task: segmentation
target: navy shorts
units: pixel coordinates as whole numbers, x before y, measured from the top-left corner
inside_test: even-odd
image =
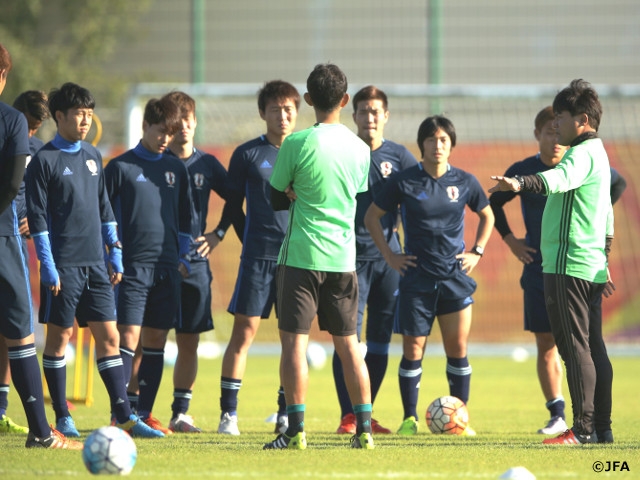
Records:
[[[149,327],[164,330],[170,330],[180,323],[180,297],[182,277],[177,267],[160,266],[143,267],[138,266],[134,267],[126,267],[121,283],[119,284],[117,308],[119,325],[132,325]]]
[[[9,339],[16,340],[23,339],[34,332],[31,291],[29,280],[26,243],[21,236],[2,236],[0,242],[0,334]]]
[[[336,272],[321,272],[280,265],[277,272],[277,285],[279,294],[278,301],[278,310],[280,314],[278,318],[278,325],[280,330],[298,334],[308,334],[313,320],[317,314],[320,330],[326,331],[335,336],[347,336],[356,334],[357,322],[358,284],[355,271],[346,273]]]
[[[112,285],[109,280],[108,274],[105,264],[80,267],[63,267],[57,269],[62,290],[55,297],[49,288],[41,283],[40,288],[41,293],[39,317],[40,323],[50,323],[63,328],[72,328],[76,318],[79,326],[86,327],[88,321],[112,321],[116,319],[115,303]]]
[[[394,332],[409,336],[419,337],[429,335],[435,319],[439,315],[443,315],[460,311],[473,303],[472,295],[475,291],[477,285],[475,280],[460,270],[451,278],[438,280],[416,268],[410,268],[400,281],[398,301],[394,325]]]
[[[543,276],[542,271],[533,271],[525,267],[520,283],[524,293],[524,329],[536,333],[551,333],[551,328],[545,303]]]
[[[388,344],[391,340],[398,293],[398,288],[400,277],[399,273],[390,267],[384,259],[376,261],[365,261],[357,262],[357,272],[359,293],[358,304],[358,316],[357,333],[360,340],[365,307],[367,311],[366,334],[366,341],[375,343]]]
[[[277,260],[243,258],[240,263],[237,279],[234,291],[227,311],[232,314],[239,314],[251,317],[259,316],[263,319],[269,318],[272,308],[276,303],[276,282]]]
[[[214,328],[211,310],[211,303],[212,299],[211,290],[212,275],[209,266],[208,262],[191,262],[191,274],[182,280],[181,293],[181,321],[176,323],[176,332],[181,333],[199,333],[212,330]]]

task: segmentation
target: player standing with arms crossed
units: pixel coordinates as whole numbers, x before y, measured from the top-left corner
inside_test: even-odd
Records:
[[[145,106],[142,139],[136,147],[111,160],[105,168],[105,180],[109,198],[119,219],[123,250],[124,273],[119,288],[117,303],[118,328],[120,332],[120,349],[125,366],[125,372],[130,379],[134,354],[139,342],[143,351],[137,378],[140,390],[137,413],[147,425],[166,434],[171,433],[151,413],[162,377],[164,364],[164,352],[168,331],[176,326],[175,321],[180,315],[181,280],[189,274],[190,261],[189,252],[191,241],[191,205],[188,173],[185,164],[175,157],[164,153],[173,137],[182,127],[180,109],[167,95],[159,99],[150,99]]]
[[[40,149],[28,166],[26,180],[26,199],[29,224],[40,266],[41,297],[40,321],[47,324],[46,342],[43,354],[43,367],[56,417],[56,429],[68,436],[80,436],[68,409],[66,398],[66,370],[65,349],[72,334],[75,317],[81,327],[88,326],[96,341],[97,366],[110,398],[111,410],[118,427],[129,431],[135,436],[153,437],[158,435],[134,415],[127,400],[123,363],[118,349],[119,337],[115,319],[115,305],[112,286],[120,282],[122,273],[121,246],[117,236],[115,219],[106,193],[100,153],[91,145],[83,141],[90,129],[95,100],[88,90],[74,83],[67,83],[49,93],[49,109],[57,127],[56,137]],[[109,272],[104,260],[105,244],[108,251]]]
[[[424,355],[428,336],[437,316],[447,359],[446,372],[451,394],[468,404],[472,370],[467,357],[467,343],[472,320],[472,295],[476,288],[476,282],[469,276],[480,260],[492,231],[494,219],[487,197],[474,176],[449,164],[449,157],[456,144],[456,133],[453,123],[445,117],[433,116],[424,120],[418,130],[417,141],[423,162],[392,177],[378,194],[366,213],[364,220],[373,240],[390,266],[401,275],[395,330],[403,335],[403,355],[399,369],[399,383],[404,411],[403,422],[397,432],[402,435],[416,435],[418,428],[417,403]],[[395,212],[400,204],[405,235],[405,255],[393,252],[386,241],[380,219],[388,212]],[[474,246],[465,252],[464,233],[464,218],[466,205],[479,217]],[[463,435],[476,435],[468,425]]]
[[[357,127],[357,135],[371,148],[371,162],[369,172],[369,190],[357,195],[356,227],[356,270],[358,277],[358,338],[360,339],[365,307],[367,311],[366,343],[367,347],[365,358],[371,384],[371,396],[373,405],[387,370],[389,346],[392,334],[398,286],[400,275],[387,264],[372,240],[364,224],[364,216],[370,204],[391,175],[416,165],[416,159],[405,147],[384,138],[384,128],[389,118],[388,101],[386,94],[375,86],[367,86],[358,91],[353,98],[353,119]],[[341,423],[336,433],[343,434],[354,434],[356,430],[356,421],[345,383],[339,358],[334,351],[333,360],[334,379],[341,409]],[[387,213],[381,220],[386,241],[395,253],[400,253],[401,249],[397,229],[397,211]],[[372,433],[388,434],[392,432],[372,419]]]
[[[553,101],[554,121],[558,144],[570,147],[554,169],[532,175],[510,177],[493,176],[498,182],[489,192],[504,191],[541,193],[548,196],[543,215],[541,231],[541,247],[545,302],[551,328],[559,353],[565,364],[573,412],[573,426],[557,437],[544,440],[543,444],[560,444],[569,445],[601,442],[612,443],[611,416],[613,372],[602,334],[601,297],[612,295],[614,288],[608,269],[608,255],[613,237],[613,212],[611,202],[611,173],[608,158],[601,139],[596,136],[603,111],[597,93],[588,82],[578,78],[558,93]]]
[[[280,371],[287,402],[288,428],[273,441],[264,445],[264,449],[306,449],[306,435],[304,431],[305,403],[308,381],[308,368],[306,354],[311,324],[317,314],[320,329],[329,331],[340,359],[357,422],[356,432],[351,439],[351,448],[374,449],[371,431],[371,396],[368,372],[357,339],[357,315],[358,289],[356,272],[355,223],[356,195],[366,190],[371,151],[367,145],[340,122],[340,110],[348,104],[347,78],[336,65],[322,64],[316,66],[307,79],[307,91],[303,98],[314,110],[317,122],[313,127],[290,135],[282,144],[270,182],[272,186],[272,204],[275,209],[290,209],[289,225],[280,251],[277,274],[279,326],[282,349]],[[289,196],[296,198],[290,203]]]
[[[524,292],[524,317],[525,329],[534,333],[536,339],[537,355],[537,374],[546,402],[546,407],[550,413],[550,418],[545,427],[538,430],[540,434],[560,434],[568,428],[565,422],[565,403],[562,394],[562,368],[545,306],[540,242],[542,218],[547,197],[541,194],[528,192],[493,192],[489,198],[495,217],[495,226],[515,257],[525,265],[520,282]],[[539,145],[539,154],[516,163],[507,169],[504,176],[509,177],[516,175],[531,175],[552,169],[559,163],[566,151],[566,147],[558,144],[556,132],[553,126],[554,116],[552,106],[547,106],[536,115],[534,133]],[[503,205],[517,197],[520,197],[526,234],[524,239],[516,238],[509,227]],[[626,187],[626,180],[611,168],[611,202],[615,203]]]
[[[286,137],[294,131],[301,97],[293,85],[283,81],[275,80],[265,83],[258,93],[258,111],[266,126],[267,133],[240,146],[232,154],[229,166],[229,177],[231,196],[226,205],[223,217],[230,215],[239,219],[237,233],[243,245],[240,264],[234,292],[228,310],[234,317],[233,330],[223,357],[220,382],[221,388],[220,406],[221,414],[218,433],[239,435],[237,413],[238,395],[246,368],[248,351],[257,333],[261,320],[269,318],[271,310],[276,301],[276,273],[278,253],[287,228],[288,210],[274,211],[271,205],[271,188],[269,182],[280,146]],[[280,386],[278,397],[278,410],[276,424],[276,433],[285,430],[288,424],[284,391]],[[246,199],[246,215],[242,210],[242,204]],[[225,232],[216,230],[221,239]]]

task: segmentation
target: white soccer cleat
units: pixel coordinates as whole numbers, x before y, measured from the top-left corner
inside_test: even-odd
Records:
[[[237,416],[229,414],[225,412],[221,417],[219,425],[217,432],[221,434],[233,435],[236,436],[240,435],[240,432],[238,428],[238,421]]]
[[[202,433],[202,430],[194,425],[194,421],[192,417],[188,415],[180,413],[177,417],[171,420],[169,424],[169,429],[176,433]]]
[[[550,435],[559,434],[565,432],[569,428],[563,418],[559,416],[554,416],[556,417],[552,417],[544,428],[539,429],[537,433],[541,434]]]

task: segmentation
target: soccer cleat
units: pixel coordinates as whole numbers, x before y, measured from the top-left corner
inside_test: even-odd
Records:
[[[342,417],[340,425],[336,431],[337,434],[346,434],[355,435],[356,431],[356,417],[354,413],[348,413]]]
[[[7,415],[2,415],[0,418],[0,433],[10,433],[23,434],[27,434],[29,431],[28,427],[21,426],[14,423]]]
[[[405,419],[401,425],[397,432],[400,435],[413,435],[417,434],[419,425],[415,417],[412,416]]]
[[[278,415],[274,431],[274,433],[278,434],[279,433],[285,433],[288,427],[288,417],[285,413],[284,415]]]
[[[611,430],[604,430],[606,431],[597,432],[597,437],[598,443],[614,443],[614,438]]]
[[[294,437],[288,437],[285,433],[281,434],[273,441],[268,443],[263,446],[263,450],[280,449],[291,449],[302,450],[306,449],[307,444],[306,441],[306,434],[303,430],[303,432],[298,432]]]
[[[467,425],[463,431],[458,435],[463,436],[476,436],[476,431],[473,429],[468,425]]]
[[[55,429],[52,428],[51,433],[48,437],[40,438],[36,437],[33,433],[29,432],[25,445],[26,448],[45,448],[58,449],[81,450],[83,449],[83,443],[78,441],[72,440],[67,438],[61,433]]]
[[[565,432],[556,437],[546,439],[541,443],[548,445],[577,445],[591,443],[597,443],[598,441],[597,437],[595,433],[589,434],[577,434],[571,429],[567,429]]]
[[[174,432],[179,433],[202,433],[202,430],[194,425],[193,417],[179,412],[178,416],[172,419],[169,424],[169,429]]]
[[[366,433],[366,432],[359,435],[352,435],[350,442],[351,448],[362,449],[373,449],[375,448],[372,437],[371,433]]]
[[[165,434],[161,431],[149,426],[136,415],[131,414],[128,421],[122,424],[118,424],[113,420],[113,425],[127,432],[131,437],[140,438],[160,438],[165,437]]]
[[[377,420],[372,418],[371,423],[372,433],[379,434],[391,434],[392,432],[391,430],[387,428],[382,426]]]
[[[152,413],[149,413],[149,416],[147,418],[141,419],[145,424],[153,429],[161,432],[165,435],[169,435],[174,433],[169,429],[164,427],[158,419],[152,416]]]
[[[230,415],[227,411],[221,416],[217,433],[237,436],[241,434],[238,427],[238,420],[236,415]]]
[[[55,429],[62,434],[67,437],[81,437],[75,425],[74,419],[70,416],[65,416],[67,417],[62,417],[57,420]]]
[[[564,419],[560,416],[556,416],[551,418],[545,427],[538,430],[537,434],[556,435],[564,432],[569,428],[566,424]]]

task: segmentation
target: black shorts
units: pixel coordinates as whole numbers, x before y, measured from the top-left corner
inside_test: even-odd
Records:
[[[452,278],[444,279],[436,279],[416,268],[411,268],[401,279],[399,292],[398,303],[393,332],[416,337],[430,335],[433,324],[437,316],[461,311],[473,303],[472,295],[476,288],[476,281],[460,270]]]
[[[263,319],[269,318],[273,306],[276,302],[276,279],[277,261],[261,259],[243,258],[240,263],[237,279],[233,295],[228,308],[228,313],[245,315],[250,317],[259,316]]]
[[[73,328],[75,317],[81,327],[85,327],[89,321],[112,321],[116,319],[115,303],[112,285],[109,280],[108,274],[105,264],[100,265],[77,267],[63,267],[57,269],[60,281],[61,289],[57,296],[54,296],[49,287],[41,284],[40,288],[41,294],[39,316],[40,323],[51,323],[63,328]]]
[[[391,340],[398,295],[399,273],[391,268],[383,259],[375,261],[357,261],[357,269],[359,296],[358,319],[358,337],[361,337],[364,312],[367,309],[366,339],[368,343],[388,344]]]
[[[137,267],[126,267],[118,291],[117,310],[118,324],[150,327],[163,330],[168,330],[174,328],[180,316],[180,301],[182,277],[177,267],[164,266],[152,267],[135,266]]]
[[[287,266],[279,265],[277,273],[278,307],[279,316],[278,321],[279,329],[291,333],[308,334],[313,320],[317,313],[320,328],[335,336],[345,336],[357,334],[358,285],[356,272],[323,272],[308,270]]]
[[[524,326],[525,330],[535,333],[551,333],[551,328],[545,303],[544,284],[542,271],[537,272],[529,270],[525,267],[520,281],[524,294]]]
[[[0,334],[9,339],[16,340],[23,339],[34,332],[31,290],[29,282],[29,276],[26,244],[22,237],[17,236],[0,237]]]
[[[211,303],[212,299],[211,290],[212,275],[209,266],[208,262],[191,262],[191,274],[186,278],[182,280],[181,291],[181,319],[177,319],[175,330],[179,333],[200,333],[214,329],[211,308]]]

